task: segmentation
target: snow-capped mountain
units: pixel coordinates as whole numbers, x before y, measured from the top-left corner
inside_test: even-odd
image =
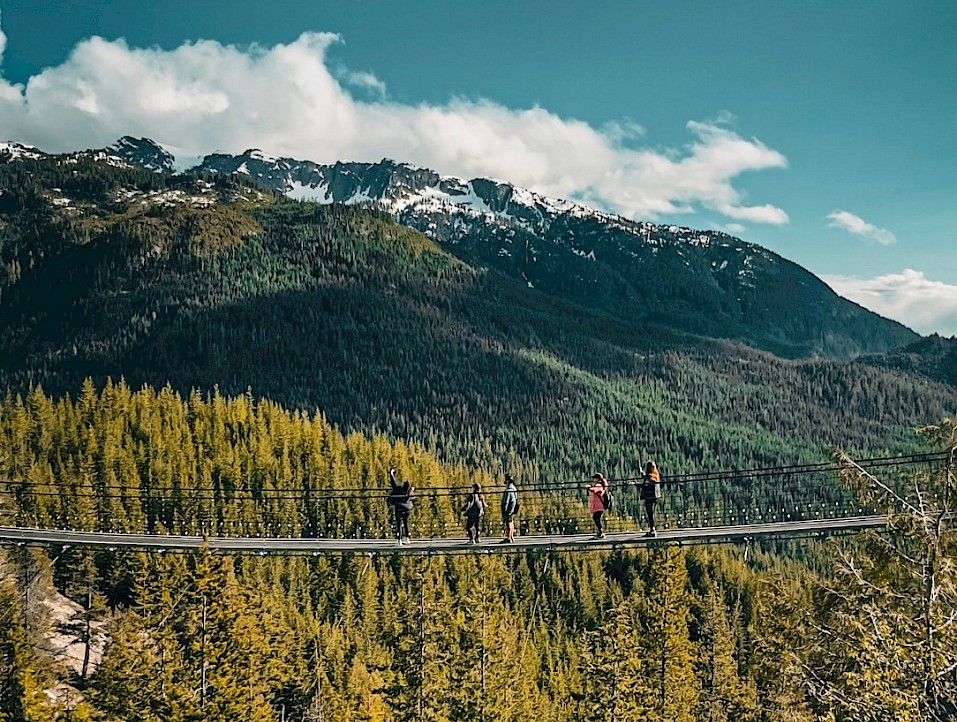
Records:
[[[6,162],[23,159],[37,159],[47,154],[32,146],[15,142],[6,142],[0,141],[0,162]]]
[[[172,173],[174,158],[169,152],[150,139],[124,136],[111,145],[100,149],[92,149],[63,154],[69,158],[89,158],[106,162],[118,166],[138,167],[160,173]],[[8,162],[26,159],[37,159],[51,155],[30,145],[7,141],[9,142],[0,142],[0,162]]]
[[[894,322],[883,319],[842,298],[811,273],[764,248],[720,232],[636,221],[594,209],[576,202],[550,198],[511,184],[484,178],[465,180],[389,160],[372,163],[340,162],[328,165],[270,156],[256,149],[237,156],[218,154],[207,156],[195,170],[205,174],[243,174],[258,185],[298,198],[324,203],[369,204],[392,213],[401,223],[423,232],[469,263],[496,269],[533,288],[640,320],[706,335],[740,339],[782,355],[849,355],[882,350],[915,340],[916,334]],[[854,343],[849,343],[843,329],[853,328]]]
[[[816,276],[765,248],[719,232],[631,220],[567,200],[554,199],[508,183],[484,178],[465,180],[385,159],[377,163],[341,162],[330,164],[271,156],[257,149],[239,155],[211,154],[188,173],[204,177],[241,176],[262,188],[321,203],[365,204],[390,213],[401,223],[424,233],[470,265],[497,270],[530,288],[608,312],[619,318],[701,335],[740,340],[784,356],[822,355],[844,357],[884,351],[916,340],[917,334],[839,297]],[[171,173],[173,157],[151,140],[126,137],[106,149],[84,152],[114,165],[139,166],[161,173]]]
[[[453,177],[444,177],[433,171],[386,159],[376,163],[340,162],[328,165],[288,158],[275,158],[257,150],[249,150],[238,156],[219,154],[208,155],[194,170],[211,174],[244,174],[257,184],[299,199],[350,204],[374,202],[396,214],[414,207],[422,210],[459,211],[472,215],[493,214],[507,220],[517,220],[539,225],[546,219],[574,208],[587,212],[585,207],[571,202],[551,199],[511,185],[486,179],[467,181]]]
[[[141,167],[155,172],[168,173],[173,173],[174,156],[152,140],[145,138],[134,138],[130,136],[124,136],[115,143],[107,147],[103,152],[120,159],[132,165]]]

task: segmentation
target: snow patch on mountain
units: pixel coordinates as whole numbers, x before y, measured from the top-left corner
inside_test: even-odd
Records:
[[[6,141],[8,142],[0,142],[0,162],[27,159],[37,159],[47,154],[32,146],[15,142]]]
[[[158,173],[172,173],[175,162],[173,156],[161,146],[148,138],[135,138],[131,136],[124,136],[112,145],[100,151],[111,158],[117,159],[129,165],[143,168]]]
[[[333,201],[328,184],[323,182],[316,185],[308,185],[298,181],[292,181],[289,187],[285,192],[288,197],[298,200],[317,202],[323,204],[331,204]]]

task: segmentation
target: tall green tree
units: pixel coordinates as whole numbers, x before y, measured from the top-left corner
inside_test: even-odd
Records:
[[[742,674],[743,660],[738,659],[736,632],[741,633],[737,621],[738,609],[727,610],[722,585],[712,583],[708,585],[700,605],[702,620],[699,646],[702,684],[698,718],[700,722],[749,722],[756,719],[758,711],[755,686],[752,681]]]
[[[34,649],[36,641],[36,629],[31,626],[24,613],[30,614],[29,610],[24,610],[22,595],[11,578],[0,579],[0,721],[5,722],[52,722],[55,718],[55,708],[44,691],[54,682],[49,667],[38,657]]]
[[[844,478],[867,501],[881,505],[888,514],[887,533],[867,533],[840,551],[840,577],[822,585],[816,649],[806,662],[812,690],[822,707],[839,720],[939,722],[957,717],[957,536],[952,526],[957,503],[955,473],[957,458],[957,422],[951,419],[919,431],[926,441],[945,453],[943,467],[933,473],[914,473],[899,486],[891,479],[880,479],[861,468],[847,454],[838,454]]]
[[[651,579],[648,597],[649,601],[645,639],[647,661],[654,671],[651,675],[653,707],[648,719],[675,722],[694,722],[699,704],[700,683],[695,673],[698,646],[690,637],[691,609],[694,599],[690,589],[684,551],[677,546],[667,545],[654,551],[650,556]]]

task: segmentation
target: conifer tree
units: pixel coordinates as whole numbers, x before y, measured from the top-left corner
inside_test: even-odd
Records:
[[[94,677],[89,692],[97,708],[110,719],[135,720],[142,722],[160,722],[175,718],[167,703],[168,697],[163,688],[165,682],[161,647],[153,638],[154,630],[147,629],[141,617],[134,611],[129,611],[113,622],[110,632],[111,639],[103,660]]]
[[[736,651],[733,619],[729,616],[721,585],[710,584],[701,603],[703,621],[699,646],[701,658],[701,672],[702,686],[698,718],[702,722],[727,722],[731,720],[745,722],[755,719],[757,712],[756,692],[752,684],[741,678]]]
[[[919,432],[931,444],[944,452],[943,468],[933,473],[913,473],[899,492],[892,481],[879,479],[856,464],[849,456],[839,452],[843,478],[855,487],[865,503],[876,503],[888,511],[888,534],[867,533],[843,550],[839,559],[841,575],[834,583],[822,585],[822,620],[814,625],[816,646],[806,664],[811,692],[836,719],[880,720],[907,719],[917,722],[936,722],[957,716],[957,540],[952,525],[957,499],[957,422],[949,419]]]
[[[648,675],[652,681],[653,710],[647,719],[674,722],[692,722],[695,718],[699,697],[699,682],[695,674],[697,651],[696,645],[690,638],[691,606],[693,599],[688,586],[688,578],[684,552],[673,544],[655,550],[650,556],[651,576],[646,634],[646,661],[655,671]]]
[[[52,722],[55,718],[53,707],[49,703],[45,690],[51,683],[50,673],[37,658],[33,650],[34,641],[22,615],[21,599],[11,581],[1,581],[0,586],[0,721],[5,722]]]
[[[632,594],[619,602],[612,613],[606,634],[612,638],[615,657],[614,675],[609,718],[613,722],[628,722],[647,719],[654,713],[656,700],[654,682],[657,665],[640,653],[642,646],[641,630],[647,625],[649,610],[645,599],[639,595]]]
[[[214,560],[208,553],[197,555],[193,579],[193,593],[182,639],[187,648],[187,663],[194,672],[194,681],[198,683],[196,706],[204,719],[225,721],[238,718],[252,722],[271,722],[273,714],[269,701],[269,691],[263,676],[271,651],[263,643],[256,620],[251,616],[247,598],[235,577],[230,559]]]
[[[63,630],[78,640],[83,646],[83,655],[79,675],[82,680],[86,680],[90,669],[91,650],[94,639],[93,625],[107,614],[106,601],[97,584],[98,576],[94,552],[89,549],[81,549],[72,554],[67,550],[60,555],[69,559],[70,576],[65,580],[64,591],[68,597],[80,603],[81,611],[68,622]]]

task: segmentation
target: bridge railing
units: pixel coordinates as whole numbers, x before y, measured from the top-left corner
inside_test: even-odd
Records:
[[[276,486],[255,488],[190,487],[186,478],[168,488],[128,487],[93,477],[85,486],[74,480],[40,483],[23,480],[0,481],[0,517],[12,525],[41,528],[234,536],[346,538],[388,538],[392,533],[385,488],[360,486],[335,488]],[[820,464],[677,475],[663,478],[662,497],[656,506],[656,525],[662,530],[843,518],[881,511],[863,506],[838,482],[835,464]],[[573,534],[594,532],[585,490],[587,479],[532,482],[519,486],[521,509],[517,522],[520,534]],[[413,537],[454,537],[464,535],[461,507],[470,489],[461,487],[418,488],[410,523]],[[604,517],[608,531],[632,531],[646,528],[644,503],[639,498],[637,479],[610,479],[616,504]],[[863,460],[863,464],[898,484],[916,468],[929,468],[940,463],[940,454]],[[485,536],[501,534],[498,488],[486,492],[489,508],[481,526]]]

